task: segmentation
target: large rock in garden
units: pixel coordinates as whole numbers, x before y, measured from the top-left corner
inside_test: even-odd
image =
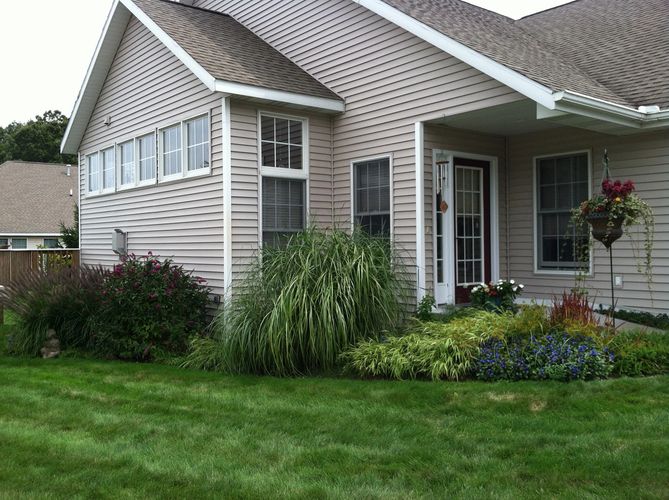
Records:
[[[54,329],[49,329],[46,334],[47,339],[40,352],[44,360],[45,359],[55,358],[59,356],[61,352],[60,347],[60,342],[58,338],[56,338],[56,333]]]

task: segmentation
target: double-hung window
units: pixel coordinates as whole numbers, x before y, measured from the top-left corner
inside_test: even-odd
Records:
[[[588,267],[589,263],[587,228],[575,226],[571,220],[571,210],[589,197],[589,153],[577,153],[537,158],[535,166],[536,172],[536,224],[537,252],[536,261],[538,270],[561,271],[572,271]]]
[[[307,140],[305,132],[308,128],[307,120],[276,115],[260,114],[260,146],[262,186],[262,236],[263,244],[274,245],[282,245],[294,234],[306,228],[308,163],[306,146]]]
[[[390,170],[390,158],[386,157],[367,161],[353,163],[354,193],[354,223],[372,236],[389,237],[391,233]]]

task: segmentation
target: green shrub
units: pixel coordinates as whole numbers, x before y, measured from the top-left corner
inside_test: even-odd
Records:
[[[10,285],[6,286],[1,295],[3,304],[15,314],[16,325],[8,339],[8,352],[15,355],[36,356],[46,340],[46,331],[51,328],[56,330],[62,349],[84,348],[87,344],[90,334],[94,315],[98,312],[100,304],[98,291],[104,279],[106,271],[100,267],[84,267],[77,270],[66,268],[45,272],[28,272],[21,275]]]
[[[614,316],[619,319],[642,325],[669,331],[669,315],[666,313],[654,314],[647,312],[624,310],[616,310]],[[602,311],[601,306],[599,311]]]
[[[518,315],[511,312],[494,312],[472,309],[465,316],[457,317],[447,322],[414,322],[403,335],[393,336],[381,341],[370,341],[362,342],[345,353],[342,357],[346,371],[362,377],[377,377],[397,379],[429,378],[434,380],[443,379],[456,380],[473,374],[481,345],[489,339],[503,339],[516,336],[526,336],[543,333],[548,321],[544,309],[539,306],[522,307]]]
[[[634,331],[617,333],[609,345],[615,356],[613,374],[621,376],[646,376],[669,373],[669,333]]]
[[[372,238],[357,230],[352,236],[338,230],[327,232],[311,228],[293,237],[284,248],[267,247],[250,268],[231,302],[225,306],[214,327],[214,341],[197,339],[184,366],[239,372],[283,375],[292,375],[333,368],[343,350],[364,338],[378,338],[385,330],[394,330],[404,319],[408,285],[401,276],[399,258],[393,255],[386,240]]]
[[[436,306],[435,298],[431,295],[427,294],[419,301],[418,306],[416,312],[416,316],[419,320],[424,321],[430,321],[433,314],[433,310]]]
[[[206,312],[209,291],[202,278],[195,277],[168,259],[162,261],[150,254],[146,256],[138,257],[132,255],[126,257],[107,274],[100,288],[101,301],[99,311],[95,314],[90,341],[92,350],[100,355],[132,360],[150,360],[157,356],[186,353],[189,339],[195,334],[202,333],[206,326]]]

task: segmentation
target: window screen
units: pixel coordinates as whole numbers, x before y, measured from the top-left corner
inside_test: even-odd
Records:
[[[103,189],[106,190],[114,189],[115,185],[115,171],[114,148],[110,148],[101,152],[101,160],[103,172]]]
[[[88,185],[88,192],[97,192],[100,187],[100,176],[98,158],[98,154],[87,155],[87,163]]]
[[[293,180],[264,177],[262,187],[262,222],[263,244],[280,245],[285,244],[292,234],[302,231],[305,227],[305,180]]]
[[[377,160],[362,162],[354,164],[354,189],[355,193],[354,204],[355,223],[371,235],[389,237],[391,232],[390,201],[390,160],[386,158]]]
[[[577,227],[571,222],[571,210],[589,197],[588,174],[588,154],[577,154],[538,159],[536,164],[537,174],[537,234],[538,268],[546,270],[571,270],[588,265],[589,258],[587,251],[588,236],[587,228]]]

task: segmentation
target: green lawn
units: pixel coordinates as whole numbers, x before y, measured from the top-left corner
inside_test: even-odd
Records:
[[[29,497],[312,498],[544,498],[667,498],[669,494],[669,376],[584,383],[408,383],[315,378],[287,379],[224,376],[155,365],[140,365],[72,359],[50,360],[19,360],[0,356],[0,498]]]

